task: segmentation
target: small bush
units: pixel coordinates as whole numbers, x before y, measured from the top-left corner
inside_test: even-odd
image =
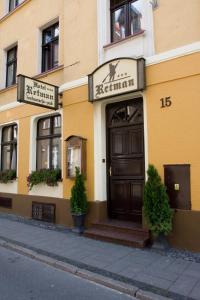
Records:
[[[49,186],[57,186],[59,181],[61,181],[61,170],[59,169],[41,169],[43,170],[32,171],[32,172],[27,178],[27,184],[30,190],[32,189],[34,185],[39,185],[37,184],[43,183],[47,184]]]
[[[161,234],[168,235],[172,229],[172,218],[173,214],[171,209],[169,205],[169,201],[165,186],[161,181],[161,178],[158,173],[156,169],[153,165],[149,165],[147,173],[148,175],[148,179],[145,185],[144,196],[144,213],[148,224],[151,231],[152,231],[153,235],[157,236]]]
[[[3,170],[5,171],[0,171],[0,182],[3,183],[7,183],[11,181],[16,179],[16,170]]]
[[[74,186],[72,187],[71,194],[70,202],[71,204],[71,213],[74,214],[81,215],[79,214],[84,214],[86,213],[88,208],[88,204],[85,186],[84,183],[84,178],[82,174],[80,174],[80,171],[78,167],[76,167],[76,174]]]

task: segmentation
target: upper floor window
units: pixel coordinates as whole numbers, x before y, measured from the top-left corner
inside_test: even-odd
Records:
[[[119,41],[131,35],[138,34],[141,30],[141,21],[142,17],[141,10],[141,1],[139,0],[111,0],[111,6],[110,4],[111,14],[111,40],[112,42]]]
[[[46,117],[39,120],[37,124],[37,170],[46,169],[54,169],[61,168],[61,116],[59,115],[53,115],[55,116]]]
[[[17,166],[17,125],[15,124],[14,124],[7,126],[3,127],[2,131],[1,148],[1,169],[2,171],[9,170],[16,170]]]
[[[13,10],[20,4],[25,0],[9,0],[9,12]]]
[[[10,86],[16,83],[17,64],[17,46],[16,46],[8,51],[7,52],[7,56],[6,73],[6,87]]]
[[[58,66],[58,56],[59,36],[59,24],[57,23],[49,27],[43,31],[42,36],[42,72],[49,70],[57,66]]]

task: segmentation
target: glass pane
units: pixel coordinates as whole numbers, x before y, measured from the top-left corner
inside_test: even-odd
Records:
[[[11,145],[6,145],[2,147],[2,170],[8,170],[10,169],[11,155]]]
[[[51,68],[50,61],[50,46],[48,45],[49,46],[45,46],[43,49],[43,71],[45,71]]]
[[[117,124],[115,123],[126,121],[126,115],[127,117],[126,113],[127,113],[126,111],[126,107],[121,107],[123,108],[118,109],[114,114],[112,118],[112,124]]]
[[[53,62],[52,67],[54,67],[58,65],[58,40],[54,42],[53,45]]]
[[[38,170],[42,169],[46,169],[50,168],[50,160],[49,155],[50,151],[50,143],[49,139],[45,140],[41,140],[37,141],[37,168]]]
[[[8,51],[7,56],[7,62],[9,62],[15,59],[16,59],[16,47]]]
[[[132,116],[136,110],[137,109],[133,106],[129,105],[127,105],[127,118],[128,120],[131,116],[132,118]]]
[[[2,137],[2,141],[4,142],[8,142],[12,140],[12,126],[8,126],[10,127],[5,127],[3,128]]]
[[[61,117],[60,116],[56,116],[57,117],[54,117],[53,132],[55,134],[61,134]]]
[[[60,138],[56,138],[52,140],[52,168],[54,169],[61,168],[61,143]]]
[[[112,13],[112,40],[115,41],[113,42],[118,41],[122,39],[125,38],[126,34],[125,29],[125,6],[122,7],[116,10]]]
[[[81,148],[79,146],[75,146],[73,147],[69,147],[68,150],[68,176],[71,177],[75,177],[75,167],[79,167],[81,171]]]
[[[120,5],[124,3],[126,1],[124,0],[111,0],[110,2],[110,6],[111,8],[115,8],[115,7]]]
[[[14,145],[13,148],[13,150],[11,154],[11,168],[12,170],[16,170],[17,166],[17,145]]]
[[[10,0],[9,3],[9,11],[13,10],[15,7],[15,1],[17,0]]]
[[[58,23],[55,27],[54,32],[54,37],[55,37],[59,36],[59,25]]]
[[[50,134],[50,118],[46,119],[44,119],[39,121],[39,136],[51,135]]]
[[[50,28],[46,30],[45,30],[43,34],[43,44],[49,43],[52,39],[52,29]]]
[[[13,137],[15,141],[17,138],[17,126],[16,124],[13,128]]]
[[[14,64],[12,64],[8,66],[7,69],[7,86],[9,86],[13,84],[14,84],[15,80],[13,79],[15,79],[14,72]]]
[[[141,1],[136,1],[132,3],[131,2],[130,15],[130,22],[131,30],[131,34],[134,34],[140,31],[141,29],[141,24],[142,16],[141,11],[142,5]]]

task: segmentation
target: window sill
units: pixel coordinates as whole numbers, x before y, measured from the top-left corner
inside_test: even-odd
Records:
[[[8,18],[13,14],[19,9],[21,8],[29,2],[32,0],[24,0],[22,3],[17,6],[12,10],[7,13],[1,18],[0,19],[0,23],[7,19]]]
[[[17,86],[17,84],[13,84],[13,85],[6,87],[2,89],[0,89],[0,94],[11,90],[16,88]]]
[[[138,36],[143,36],[145,32],[145,30],[142,30],[132,35],[128,36],[121,40],[113,42],[103,46],[104,49],[110,48],[116,45],[119,45],[124,43],[135,38],[140,37]]]
[[[56,67],[41,73],[33,77],[36,79],[47,76],[48,75],[57,71],[64,69],[64,65],[60,65]]]

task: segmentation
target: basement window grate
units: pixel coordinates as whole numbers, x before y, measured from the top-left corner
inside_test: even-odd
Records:
[[[11,209],[12,207],[12,198],[0,197],[0,207],[8,208]]]
[[[41,203],[37,202],[33,202],[32,205],[32,218],[36,220],[44,221],[46,222],[55,223],[55,213],[56,205],[54,204]]]

